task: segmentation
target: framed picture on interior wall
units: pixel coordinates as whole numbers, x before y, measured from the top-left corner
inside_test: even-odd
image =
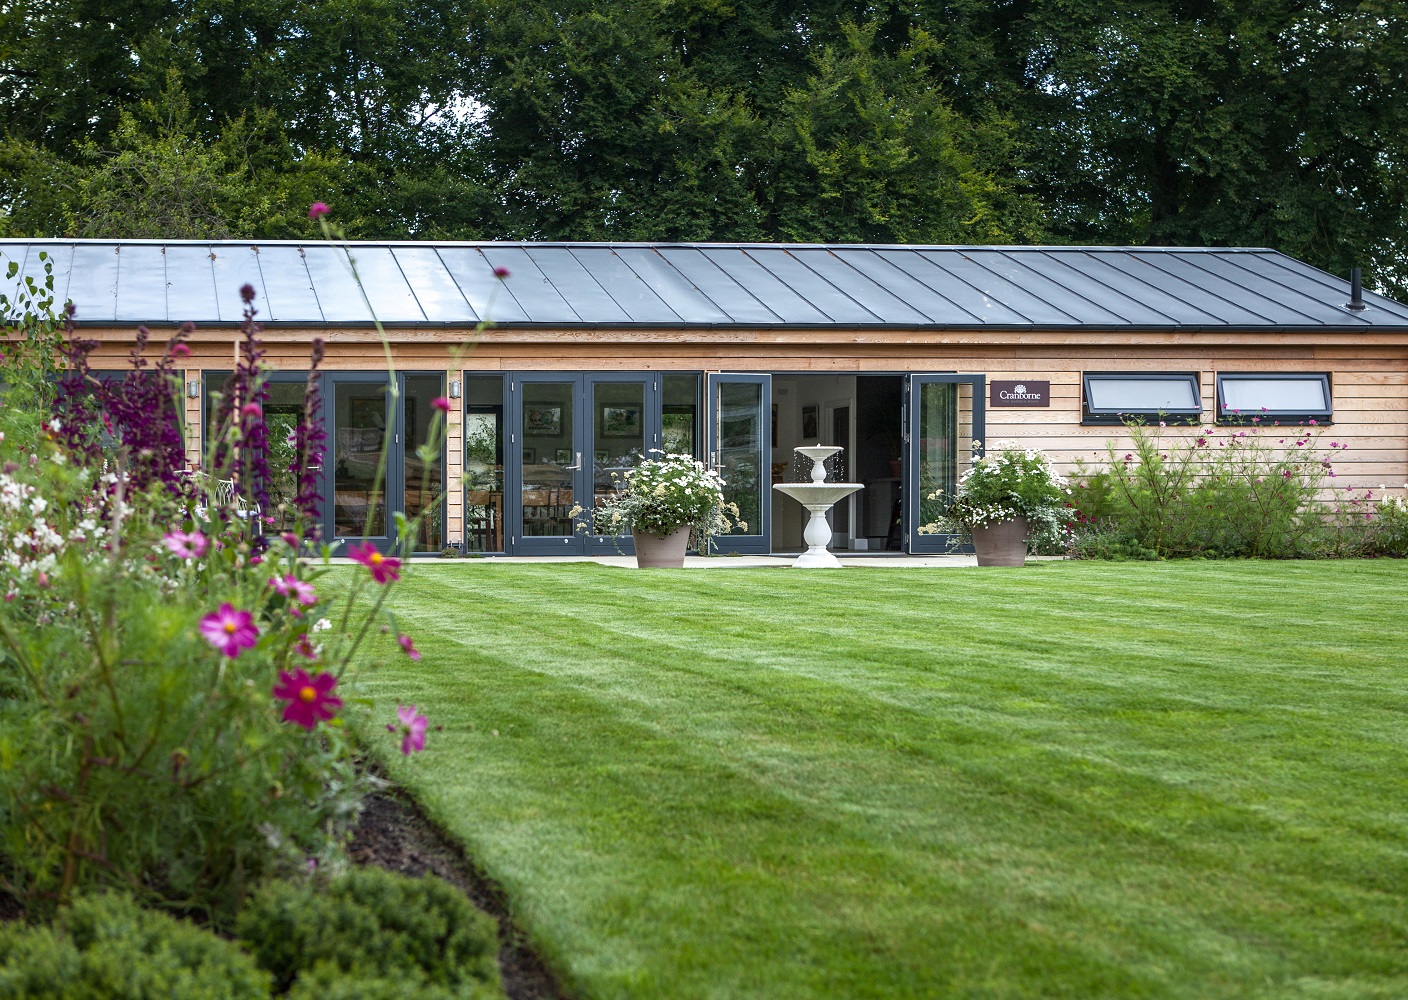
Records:
[[[562,428],[562,406],[527,407],[524,412],[524,433],[529,435],[548,436],[556,436],[561,434]]]
[[[802,407],[802,437],[805,442],[819,441],[819,414],[817,405],[808,405]]]
[[[571,464],[571,453],[570,449],[564,448],[555,449],[554,460],[556,464],[564,466]]]
[[[604,406],[601,411],[601,432],[603,437],[640,437],[642,433],[642,412],[640,407],[624,406]]]
[[[602,465],[609,461],[610,457],[610,452],[606,449],[596,449],[593,454],[594,462],[598,465]]]
[[[384,398],[366,397],[353,397],[348,402],[349,427],[364,429],[371,428],[383,429],[385,425],[385,414],[386,404]]]

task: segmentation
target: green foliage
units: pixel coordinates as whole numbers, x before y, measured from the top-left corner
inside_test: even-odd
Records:
[[[171,226],[160,235],[308,236],[302,212],[312,199],[329,203],[352,236],[441,238],[931,240],[1272,246],[1338,274],[1363,264],[1372,285],[1408,295],[1408,104],[1398,99],[1408,58],[1408,13],[1383,0],[1269,1],[1257,4],[1032,0],[1023,3],[793,4],[675,0],[620,6],[588,0],[491,0],[465,5],[377,0],[221,0],[127,4],[94,18],[87,0],[55,0],[0,9],[0,102],[8,141],[0,145],[0,229],[11,235],[154,233],[159,217]],[[143,107],[161,104],[175,76],[190,95],[190,119],[163,132],[144,120]]]
[[[0,925],[0,997],[4,1000],[147,1000],[161,996],[189,1000],[260,1000],[269,996],[269,977],[234,943],[166,915],[145,910],[123,894],[77,896],[71,905],[61,910],[52,926]]]
[[[1130,425],[1133,450],[1121,457],[1110,444],[1108,467],[1098,470],[1079,469],[1072,494],[1080,522],[1071,540],[1073,554],[1094,558],[1231,557],[1288,558],[1372,554],[1375,533],[1385,540],[1382,551],[1391,552],[1398,509],[1392,502],[1383,507],[1382,526],[1376,524],[1372,497],[1343,496],[1335,500],[1324,499],[1334,474],[1331,460],[1320,450],[1315,430],[1302,427],[1274,428],[1250,424],[1244,427],[1202,429],[1197,436],[1168,440],[1160,429]]]
[[[361,868],[327,879],[313,879],[300,884],[279,881],[260,886],[239,918],[239,934],[281,990],[292,986],[295,997],[324,995],[369,1000],[398,995],[383,991],[378,981],[400,981],[403,996],[416,992],[407,986],[438,988],[442,995],[461,997],[493,996],[498,983],[497,930],[492,918],[474,908],[459,890],[436,878],[415,879],[372,868]],[[318,993],[340,977],[349,980],[327,994]]]

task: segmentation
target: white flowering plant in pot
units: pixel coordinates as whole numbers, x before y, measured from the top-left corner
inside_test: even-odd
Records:
[[[685,526],[692,526],[697,546],[713,535],[730,532],[736,525],[746,529],[736,504],[725,500],[723,480],[718,473],[688,454],[665,453],[653,448],[650,453],[661,457],[643,460],[633,468],[613,475],[617,489],[614,494],[599,499],[581,528],[596,534],[618,536],[626,532],[664,537]],[[589,513],[579,506],[571,510],[573,518]]]
[[[969,539],[974,528],[983,528],[1024,517],[1029,525],[1029,542],[1034,547],[1048,547],[1062,542],[1076,513],[1069,500],[1071,492],[1066,479],[1057,473],[1046,455],[1037,449],[1025,448],[1011,442],[997,442],[962,475],[944,516],[919,528],[922,534],[952,534],[956,545]],[[932,501],[949,499],[940,491],[929,496]]]

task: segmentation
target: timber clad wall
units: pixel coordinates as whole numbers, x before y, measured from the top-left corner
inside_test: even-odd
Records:
[[[981,332],[798,330],[595,330],[491,329],[464,354],[461,366],[450,370],[450,346],[470,343],[473,331],[392,330],[393,358],[399,371],[446,373],[447,380],[478,371],[711,371],[795,373],[940,372],[982,373],[991,379],[1040,379],[1052,382],[1050,408],[987,408],[986,441],[1011,440],[1042,449],[1068,471],[1076,460],[1103,463],[1110,440],[1121,454],[1129,445],[1117,426],[1081,426],[1081,377],[1086,372],[1199,372],[1205,423],[1211,423],[1216,410],[1216,375],[1220,372],[1328,372],[1332,382],[1334,418],[1321,437],[1351,445],[1336,457],[1337,488],[1399,486],[1408,481],[1408,335],[1388,332],[1239,334],[1037,331],[1015,333]],[[385,370],[385,355],[372,330],[274,330],[265,332],[268,361],[281,370],[306,370],[308,341],[321,334],[328,343],[325,371]],[[462,530],[462,429],[458,407],[449,422],[447,538],[458,541]],[[215,340],[197,330],[186,378],[198,379],[202,370],[227,370],[232,364],[234,331],[223,330]],[[105,342],[99,353],[102,367],[121,367],[133,331],[114,327],[82,332]],[[192,461],[198,458],[200,399],[186,399]],[[1196,428],[1169,427],[1167,435],[1194,435]]]

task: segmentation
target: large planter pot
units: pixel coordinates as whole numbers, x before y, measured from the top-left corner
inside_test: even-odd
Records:
[[[633,536],[638,568],[681,568],[684,564],[685,554],[689,541],[691,526],[685,524],[666,536],[633,532]]]
[[[971,532],[979,566],[1021,567],[1026,563],[1028,523],[1025,517],[1018,517],[1013,519],[996,523],[985,527],[974,527]]]

